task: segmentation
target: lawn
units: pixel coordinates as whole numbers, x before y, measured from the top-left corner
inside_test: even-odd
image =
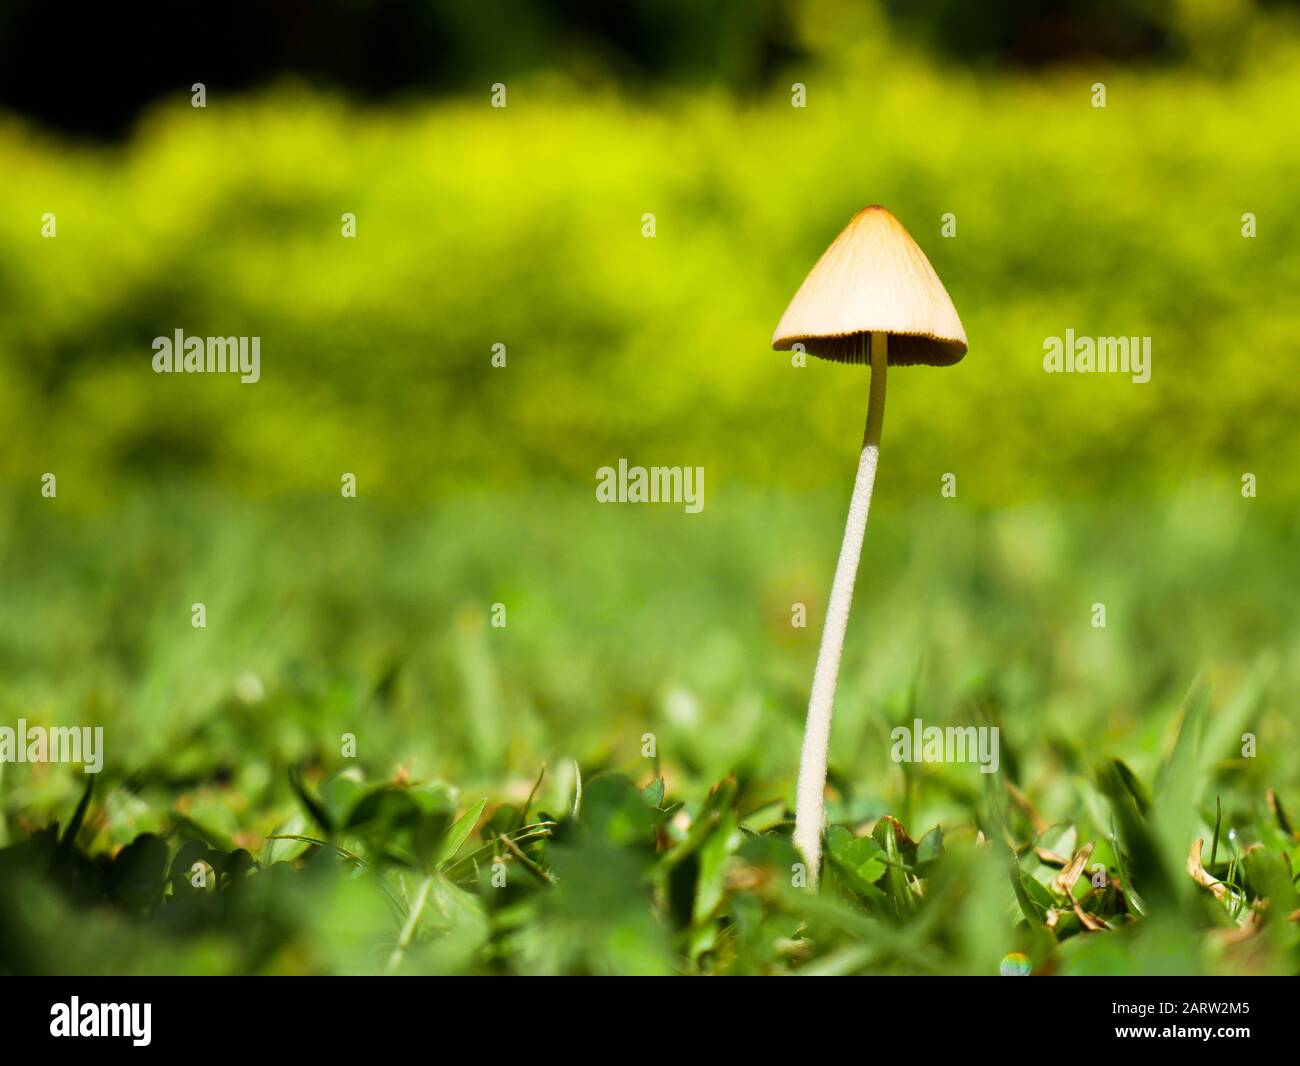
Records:
[[[1285,811],[1300,791],[1296,730],[1295,527],[1227,488],[1203,487],[1159,508],[1133,502],[1101,518],[1086,505],[982,512],[949,499],[877,507],[845,658],[834,730],[829,875],[819,899],[792,885],[787,810],[840,503],[834,494],[759,493],[722,488],[703,512],[598,505],[593,492],[461,499],[433,511],[386,515],[356,498],[267,505],[156,489],[97,519],[68,518],[41,504],[14,505],[4,541],[5,719],[102,724],[109,757],[84,810],[76,810],[88,777],[62,766],[5,766],[5,965],[20,970],[287,972],[780,972],[791,970],[989,973],[1015,950],[1056,972],[1294,971],[1297,842]],[[889,731],[918,719],[939,726],[980,722],[1000,728],[1000,766],[892,762]],[[1222,900],[1187,874],[1187,855],[1198,838]],[[1055,879],[1080,855],[1079,915]],[[48,867],[68,897],[26,883]],[[207,627],[193,627],[190,602],[205,602]],[[807,604],[807,626],[792,625],[796,603]],[[1093,626],[1096,602],[1107,606],[1106,628]]]

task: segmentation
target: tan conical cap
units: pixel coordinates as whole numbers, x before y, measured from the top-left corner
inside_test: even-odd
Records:
[[[875,204],[859,211],[818,260],[793,298],[777,326],[772,343],[776,350],[787,350],[800,342],[811,355],[842,362],[869,362],[869,333],[876,331],[888,333],[888,363],[895,365],[925,364],[947,366],[958,362],[967,351],[967,338],[956,311],[944,287],[922,250],[890,212]]]

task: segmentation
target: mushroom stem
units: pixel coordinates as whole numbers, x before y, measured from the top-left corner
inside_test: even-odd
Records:
[[[887,333],[870,333],[870,392],[864,440],[841,548],[833,580],[815,671],[807,716],[797,786],[794,842],[806,862],[809,888],[815,888],[819,878],[822,836],[825,818],[824,799],[833,704],[843,646],[876,473],[886,391]]]

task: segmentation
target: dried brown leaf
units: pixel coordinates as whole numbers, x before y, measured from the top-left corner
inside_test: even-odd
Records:
[[[1197,884],[1210,890],[1217,900],[1223,901],[1227,894],[1227,887],[1205,870],[1202,861],[1203,839],[1197,838],[1190,849],[1187,862],[1187,872]]]
[[[1069,863],[1053,881],[1053,886],[1060,892],[1069,896],[1071,890],[1082,874],[1093,851],[1095,845],[1091,841],[1078,849]]]

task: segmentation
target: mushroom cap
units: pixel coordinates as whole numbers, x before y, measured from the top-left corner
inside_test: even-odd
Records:
[[[874,204],[859,211],[818,260],[791,301],[777,326],[772,342],[775,350],[788,350],[800,342],[811,355],[840,362],[869,362],[869,333],[887,332],[889,365],[922,364],[948,366],[958,362],[967,351],[967,336],[944,286],[925,255],[898,220],[887,209]]]

